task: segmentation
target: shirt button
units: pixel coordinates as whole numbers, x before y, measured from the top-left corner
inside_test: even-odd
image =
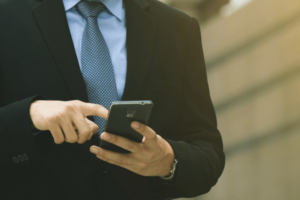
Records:
[[[24,160],[24,158],[20,155],[18,155],[18,160],[21,162],[25,161]]]
[[[27,154],[23,154],[23,157],[26,162],[27,160],[28,162],[29,158]]]
[[[19,159],[17,157],[13,157],[12,159],[14,163],[19,163]]]

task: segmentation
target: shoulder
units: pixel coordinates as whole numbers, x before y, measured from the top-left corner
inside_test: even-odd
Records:
[[[26,1],[15,0],[0,0],[0,9],[9,8],[16,7],[20,7],[17,5],[22,4],[25,2],[27,1],[25,0]]]
[[[13,2],[14,1],[6,0],[0,0],[0,9],[2,12],[3,14],[3,10],[4,12],[6,8],[7,9],[12,6]]]
[[[8,22],[8,20],[18,8],[19,7],[16,1],[17,0],[0,0],[0,22],[2,27],[4,22]],[[13,7],[16,7],[15,11],[14,11]]]
[[[22,13],[31,12],[33,7],[41,3],[43,1],[37,0],[0,0],[0,14],[7,17],[11,15],[12,16],[19,13],[21,14]]]
[[[175,18],[181,21],[177,21],[180,23],[181,22],[185,23],[187,22],[191,22],[192,19],[193,18],[188,15],[178,10],[163,3],[157,0],[146,0],[149,4],[150,5],[148,9],[149,9],[149,13],[150,11],[152,15],[164,17],[166,19],[171,18]]]
[[[177,32],[178,36],[187,37],[187,36],[191,31],[193,24],[196,20],[190,16],[185,13],[182,12],[163,3],[157,0],[146,0],[149,5],[149,6],[146,11],[151,16],[156,19],[157,24],[161,27],[166,27],[163,29],[169,29],[169,31],[173,31]]]

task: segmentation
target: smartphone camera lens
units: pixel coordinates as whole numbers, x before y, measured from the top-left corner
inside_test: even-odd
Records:
[[[139,103],[142,105],[145,105],[145,103],[143,102]]]

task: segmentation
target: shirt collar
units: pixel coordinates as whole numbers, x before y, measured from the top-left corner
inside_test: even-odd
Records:
[[[123,0],[97,0],[103,3],[106,7],[118,20],[122,21],[123,19],[122,11],[123,9]],[[80,0],[63,0],[64,7],[66,12],[74,7]]]

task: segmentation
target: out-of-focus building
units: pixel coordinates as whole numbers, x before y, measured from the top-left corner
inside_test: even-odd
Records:
[[[219,128],[223,137],[227,159],[224,172],[218,183],[209,194],[193,199],[197,200],[300,200],[300,70],[300,0],[232,0],[228,2],[224,0],[163,0],[168,4],[177,8],[196,18],[200,21],[204,51],[212,99],[217,113]]]
[[[228,0],[161,0],[161,1],[190,15],[191,16],[195,17],[199,22],[203,22],[212,17],[219,12],[220,8],[225,4],[226,4],[230,1]]]

